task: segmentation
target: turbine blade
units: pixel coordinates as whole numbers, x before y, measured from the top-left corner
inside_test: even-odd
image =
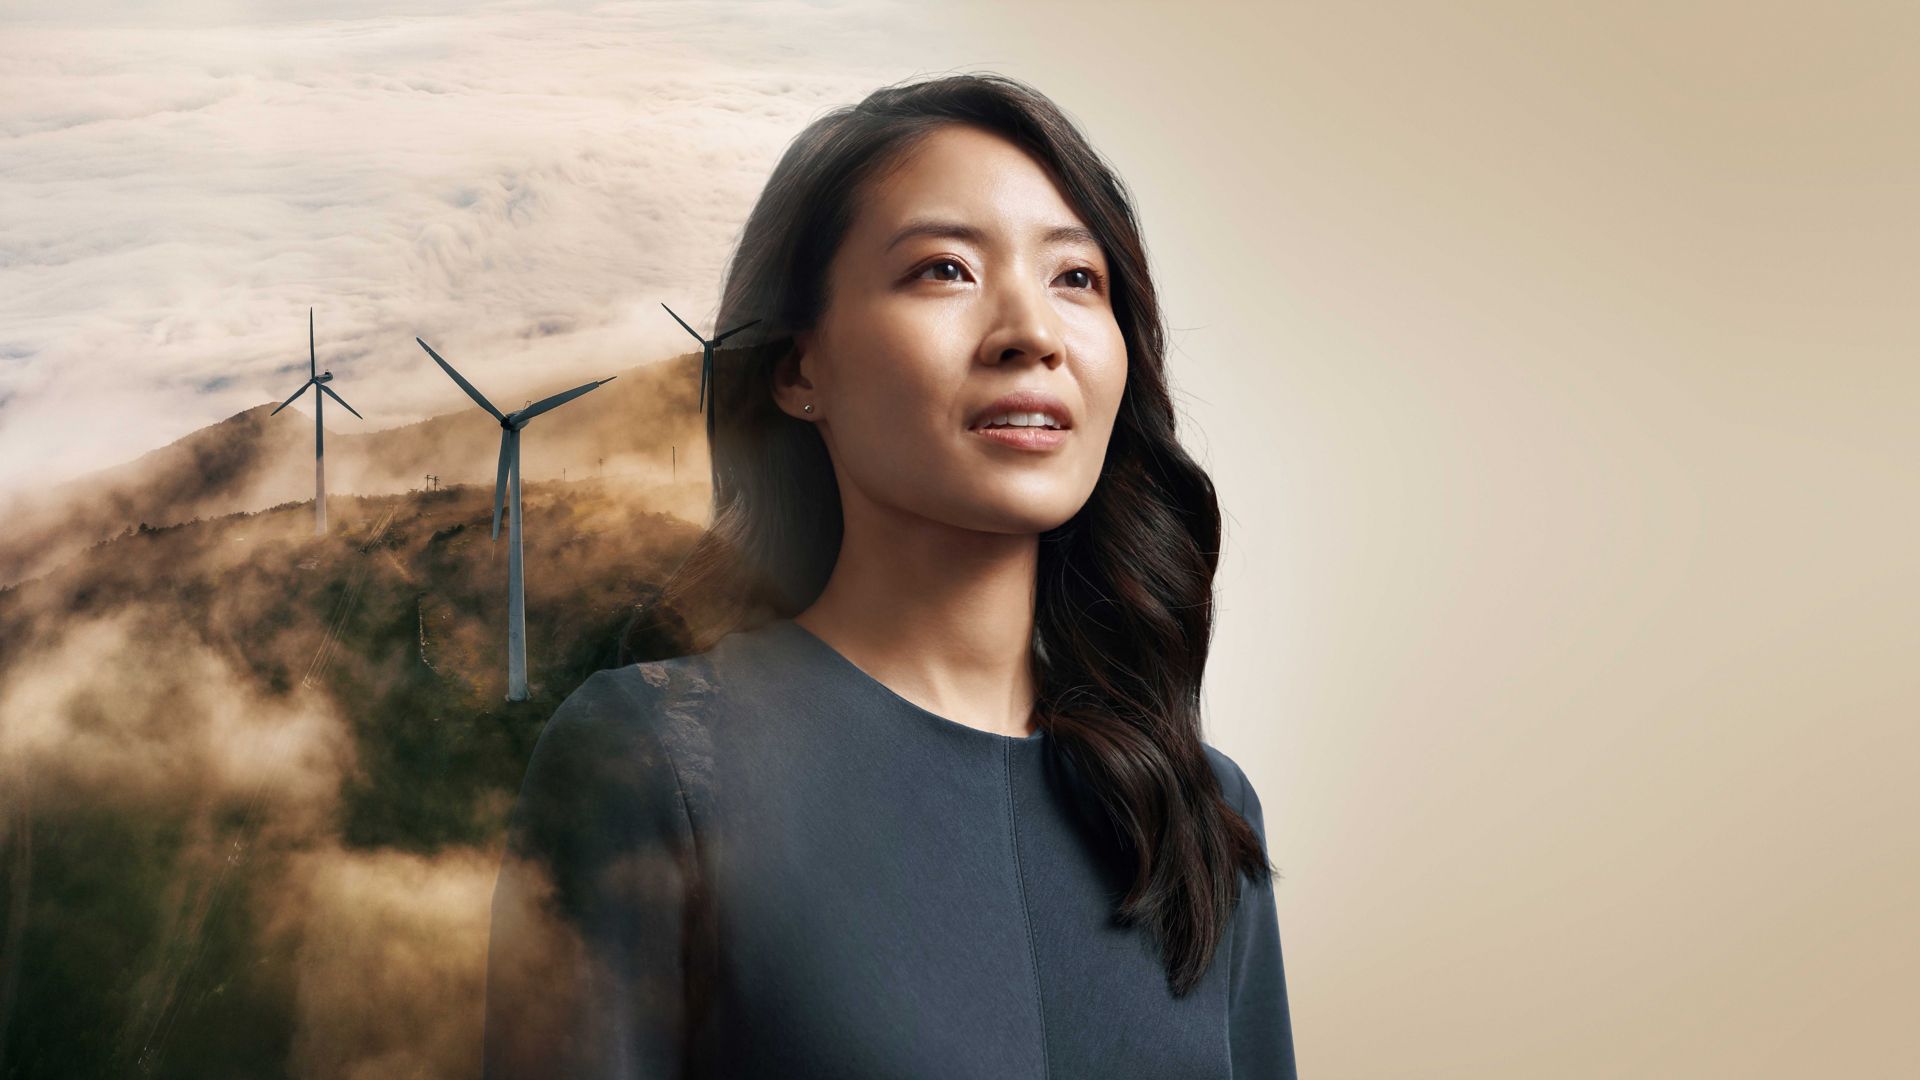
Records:
[[[310,376],[317,376],[317,356],[314,343],[313,314],[313,308],[310,306]]]
[[[706,404],[708,383],[711,366],[711,350],[708,350],[707,355],[703,357],[699,395],[697,401],[697,411],[704,411]]]
[[[329,396],[333,397],[336,401],[355,415],[355,416],[364,420],[364,417],[360,414],[338,394],[325,384],[318,384],[320,390]]]
[[[503,429],[499,454],[494,505],[493,528],[492,538],[497,542],[510,462],[510,440],[513,434],[512,429]]]
[[[305,383],[288,398],[279,405],[269,416],[275,415],[303,393],[311,385],[315,385],[314,380],[310,379]]]
[[[718,344],[727,338],[741,331],[762,321],[761,319],[754,319],[722,334],[714,340],[714,344]]]
[[[613,379],[609,378],[588,383],[564,392],[546,398],[516,413],[514,417],[514,427],[519,427],[531,419],[578,397]]]
[[[455,382],[465,390],[472,398],[492,415],[504,423],[506,418],[474,387],[466,380],[447,362],[416,336],[416,340],[435,362],[445,370]]]
[[[666,305],[662,302],[662,307],[666,309],[671,316],[697,340],[701,342],[704,346],[707,340],[683,320]]]

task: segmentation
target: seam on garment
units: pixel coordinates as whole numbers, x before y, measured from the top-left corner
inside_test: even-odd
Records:
[[[686,786],[682,780],[680,768],[671,749],[665,732],[658,729],[643,729],[645,735],[659,750],[669,769],[675,791],[676,801],[681,811],[681,818],[685,824],[689,848],[695,858],[695,869],[704,869],[698,858],[700,848],[699,833],[693,822]],[[675,706],[659,700],[650,703],[657,705],[663,725]],[[647,706],[627,688],[622,686],[623,694],[638,708],[643,709]]]
[[[694,907],[714,905],[717,901],[710,889],[699,830],[695,824],[685,783],[666,728],[684,699],[680,682],[668,673],[665,685],[655,684],[652,676],[643,672],[642,677],[661,694],[643,701],[629,686],[621,686],[623,693],[638,710],[654,707],[660,727],[650,728],[643,722],[639,728],[658,750],[672,780],[688,847],[688,879],[684,884],[687,909],[682,911],[682,994],[687,993],[698,974],[687,951],[686,928],[696,916]],[[681,1032],[679,1052],[683,1065],[697,1068],[696,1059],[703,1049],[695,1041],[694,1018],[690,1012],[682,1016],[688,1025]],[[641,663],[629,666],[642,669],[648,665]]]
[[[1235,1038],[1233,1019],[1235,1000],[1235,959],[1239,949],[1239,938],[1246,908],[1250,906],[1251,878],[1242,878],[1237,889],[1238,895],[1227,930],[1226,978],[1223,995],[1227,1050],[1230,1072]],[[1240,785],[1235,804],[1235,811],[1244,819],[1246,808],[1246,794],[1248,782],[1243,773],[1239,773]],[[1236,869],[1236,875],[1243,873]]]
[[[1030,981],[1041,1038],[1043,1077],[1050,1078],[1050,1051],[1044,1004],[1040,991],[1037,952],[1019,848],[1013,778],[1011,745],[1003,743],[1002,748],[1008,816],[1008,832],[1022,912],[1023,924],[1027,941]]]

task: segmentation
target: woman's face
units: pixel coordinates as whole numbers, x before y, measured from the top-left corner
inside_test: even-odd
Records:
[[[1064,523],[1087,501],[1099,477],[1126,377],[1126,344],[1112,310],[1106,256],[1042,166],[1011,142],[978,127],[951,123],[927,136],[901,166],[871,184],[830,266],[827,309],[814,329],[796,336],[796,351],[776,380],[776,397],[786,413],[818,424],[850,512],[872,508],[902,512],[960,528],[997,533],[1037,533]],[[977,430],[994,402],[1017,390],[1047,395],[1064,411],[1064,430],[1000,437]],[[1020,438],[1049,445],[1023,448]]]

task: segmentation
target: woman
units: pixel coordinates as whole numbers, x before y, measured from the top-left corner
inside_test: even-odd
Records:
[[[1198,706],[1221,525],[1211,482],[1175,441],[1158,305],[1126,190],[1051,101],[1013,79],[975,74],[886,88],[809,126],[783,155],[750,217],[730,267],[716,330],[753,324],[713,365],[713,523],[628,643],[650,659],[594,674],[563,703],[537,743],[513,818],[493,911],[485,1042],[488,1077],[1294,1077],[1290,1019],[1259,798],[1236,763],[1201,740]]]

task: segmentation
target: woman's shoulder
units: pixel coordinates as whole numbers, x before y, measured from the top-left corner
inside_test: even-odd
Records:
[[[763,683],[779,681],[775,675],[785,639],[765,626],[733,631],[700,652],[668,658],[639,661],[594,672],[574,693],[594,701],[619,701],[645,711],[726,695],[738,696]]]
[[[541,733],[540,743],[563,743],[581,753],[620,753],[639,747],[663,749],[671,754],[697,735],[708,711],[704,703],[715,694],[716,684],[709,657],[701,654],[640,662],[594,671],[564,698]]]
[[[677,695],[700,689],[704,682],[697,656],[634,663],[593,671],[563,698],[554,711],[545,731],[572,736],[604,733],[616,729],[630,729],[645,722]]]
[[[736,719],[762,714],[769,700],[778,699],[785,672],[779,638],[763,632],[743,631],[730,634],[701,652],[668,658],[639,661],[593,672],[562,701],[541,736],[584,754],[621,758],[636,755],[662,757],[672,764],[688,789],[704,789],[717,749],[739,735]]]
[[[713,658],[711,652],[663,659],[642,661],[596,671],[574,692],[598,699],[618,701],[636,710],[653,710],[695,697],[710,695],[715,689]]]
[[[1202,742],[1221,786],[1222,795],[1240,814],[1254,830],[1264,845],[1267,841],[1262,801],[1259,793],[1241,766],[1230,756],[1216,747]]]
[[[1233,758],[1217,748],[1202,742],[1221,785],[1222,794],[1229,804],[1235,807],[1242,818],[1254,832],[1264,853],[1270,851],[1262,804],[1258,792],[1242,768]]]
[[[614,850],[638,837],[690,839],[689,808],[704,802],[708,742],[698,702],[704,677],[699,657],[682,657],[597,670],[586,677],[561,701],[538,734],[526,764],[515,811],[517,843],[526,848],[570,854],[576,858]]]
[[[1244,809],[1253,793],[1251,782],[1244,771],[1234,758],[1210,743],[1202,741],[1203,746],[1220,787],[1223,796],[1229,804]]]

